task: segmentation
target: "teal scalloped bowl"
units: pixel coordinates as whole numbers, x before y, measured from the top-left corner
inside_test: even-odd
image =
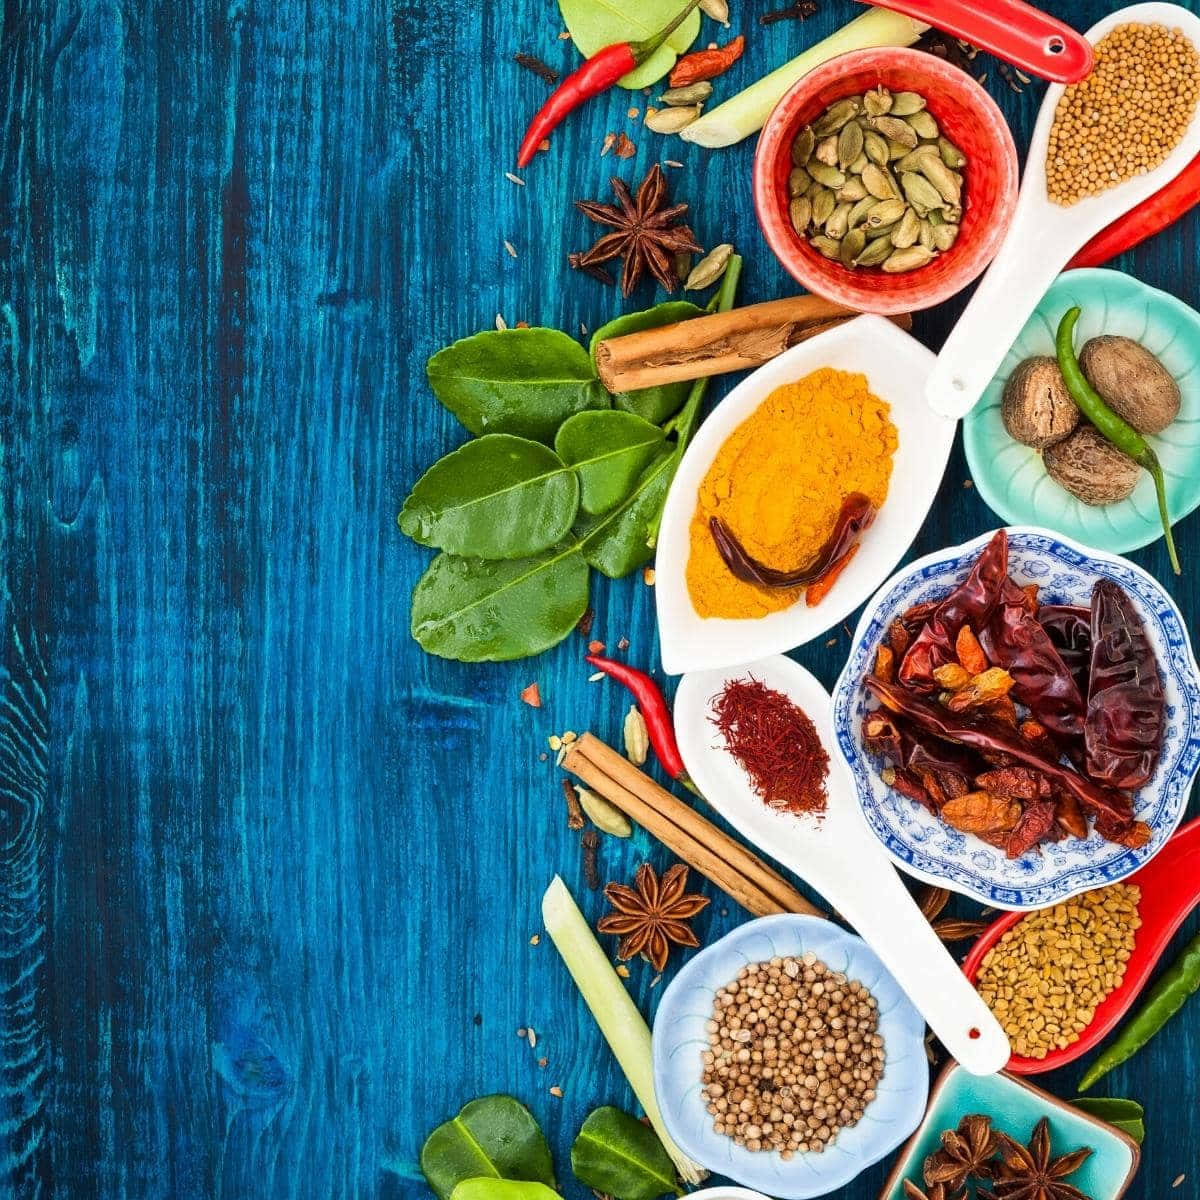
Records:
[[[1054,332],[1063,313],[1075,304],[1082,308],[1076,345],[1102,333],[1132,337],[1154,353],[1180,386],[1184,398],[1179,418],[1163,433],[1149,438],[1163,464],[1171,518],[1177,523],[1200,506],[1200,314],[1176,298],[1118,271],[1085,268],[1062,274],[1048,290],[977,406],[964,420],[964,443],[971,476],[984,502],[1007,523],[1042,525],[1109,553],[1125,553],[1151,543],[1162,536],[1152,480],[1146,473],[1128,500],[1102,507],[1085,506],[1047,476],[1039,453],[1012,440],[1001,420],[1001,397],[1010,374],[1026,357],[1054,354]]]

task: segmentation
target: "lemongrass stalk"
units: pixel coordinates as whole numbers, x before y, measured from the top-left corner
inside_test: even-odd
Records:
[[[684,1182],[694,1187],[707,1175],[702,1166],[689,1158],[673,1141],[665,1128],[654,1092],[650,1030],[595,937],[563,880],[556,875],[544,894],[542,905],[543,923],[653,1127]]]
[[[705,114],[682,130],[680,135],[684,140],[711,148],[717,148],[735,144],[760,130],[781,98],[798,80],[831,59],[849,52],[888,46],[902,47],[912,45],[928,30],[928,25],[885,9],[872,8],[770,74]]]

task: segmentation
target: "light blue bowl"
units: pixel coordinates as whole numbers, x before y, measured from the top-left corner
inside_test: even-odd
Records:
[[[839,749],[850,768],[866,821],[900,869],[925,881],[963,893],[997,909],[1024,910],[1040,908],[1127,877],[1156,855],[1181,821],[1200,761],[1200,677],[1184,621],[1169,594],[1152,576],[1130,562],[1038,529],[1009,528],[1009,572],[1018,583],[1038,583],[1042,603],[1090,604],[1093,585],[1101,577],[1115,581],[1133,598],[1158,657],[1165,688],[1167,725],[1162,753],[1153,779],[1134,796],[1135,816],[1151,825],[1151,840],[1136,851],[1108,842],[1095,833],[1085,840],[1070,838],[1043,846],[1015,860],[978,838],[950,828],[913,801],[891,790],[880,777],[880,765],[862,747],[862,719],[876,704],[862,684],[873,667],[876,649],[892,621],[912,605],[943,597],[965,578],[992,535],[932,554],[907,566],[882,588],[861,616],[846,666],[833,692],[833,721]]]
[[[1101,334],[1122,335],[1138,341],[1157,356],[1182,389],[1181,414],[1168,429],[1149,438],[1163,465],[1171,517],[1177,523],[1200,506],[1200,314],[1178,299],[1122,273],[1103,269],[1082,269],[1061,274],[1040,303],[980,401],[964,421],[964,443],[971,476],[982,499],[1007,523],[1044,526],[1111,553],[1127,552],[1154,542],[1163,535],[1152,480],[1146,472],[1132,495],[1123,502],[1101,507],[1084,505],[1047,476],[1040,453],[1011,439],[1001,420],[1001,400],[1006,382],[1017,365],[1032,355],[1054,355],[1054,335],[1061,316],[1075,304],[1083,309],[1076,335],[1077,350],[1090,338]]]
[[[1135,1142],[1121,1131],[1024,1081],[1005,1073],[989,1076],[973,1076],[952,1062],[939,1078],[930,1097],[928,1113],[919,1130],[905,1148],[880,1196],[880,1200],[903,1200],[903,1182],[906,1178],[920,1185],[924,1159],[940,1147],[940,1132],[956,1128],[963,1117],[977,1113],[992,1117],[994,1127],[1024,1144],[1043,1115],[1049,1117],[1052,1152],[1057,1156],[1081,1147],[1091,1147],[1092,1153],[1083,1166],[1065,1180],[1094,1200],[1118,1200],[1126,1191],[1138,1167],[1141,1153]]]
[[[780,915],[747,922],[691,959],[680,971],[662,997],[654,1023],[653,1042],[654,1086],[667,1131],[687,1155],[711,1170],[781,1200],[803,1200],[835,1191],[896,1148],[919,1125],[928,1094],[928,1064],[924,1049],[925,1022],[867,944],[828,921],[810,916]],[[830,968],[860,982],[874,994],[879,1006],[879,1028],[887,1059],[876,1097],[857,1124],[845,1130],[823,1152],[799,1154],[787,1162],[776,1152],[750,1151],[715,1132],[701,1092],[702,1053],[708,1046],[705,1024],[712,1017],[715,992],[735,978],[743,966],[777,956],[800,955],[811,951]]]

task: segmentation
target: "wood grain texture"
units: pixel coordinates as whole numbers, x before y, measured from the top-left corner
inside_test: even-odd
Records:
[[[747,257],[746,300],[792,292],[755,229],[749,194],[750,144],[717,155],[653,138],[625,114],[646,97],[612,94],[573,119],[517,187],[504,177],[521,130],[546,86],[510,62],[517,49],[572,65],[552,0],[310,0],[306,3],[8,0],[0,18],[0,556],[0,1195],[26,1198],[388,1198],[426,1195],[415,1158],[425,1132],[480,1091],[509,1090],[526,1100],[547,1127],[569,1196],[568,1146],[589,1108],[631,1097],[547,941],[532,945],[541,890],[557,869],[595,917],[552,765],[539,760],[547,734],[575,727],[614,738],[626,699],[607,683],[588,685],[577,639],[531,663],[471,668],[424,657],[407,636],[409,594],[428,557],[398,534],[394,515],[420,469],[465,438],[423,383],[427,355],[496,318],[590,329],[629,306],[564,264],[594,233],[569,202],[606,193],[609,173],[638,177],[660,152],[686,163],[670,175],[705,245],[731,239]],[[1193,1007],[1111,1083],[1147,1103],[1150,1133],[1134,1199],[1196,1194],[1200,1179],[1197,1109],[1200,1008]],[[768,0],[738,0],[751,46],[722,89],[743,84],[854,15],[850,0],[828,0],[810,23],[750,24]],[[633,580],[594,584],[597,638],[629,637],[634,661],[657,662],[651,590]],[[1197,304],[1197,221],[1192,217],[1121,264]],[[969,488],[958,450],[915,553],[965,539],[996,523]],[[666,856],[642,836],[603,846],[605,871],[618,877]],[[848,646],[843,629],[798,656],[830,683]],[[1042,89],[1016,94],[993,75],[990,86],[1024,136]],[[605,132],[627,130],[639,147],[628,164],[598,154]],[[937,345],[962,303],[918,317],[917,334]],[[710,940],[743,918],[721,899],[697,923]],[[1048,6],[1083,27],[1112,7],[1092,1]],[[660,991],[642,963],[629,983],[647,1014]],[[1193,573],[1173,585],[1190,622],[1200,609]],[[1194,517],[1179,532],[1186,562],[1200,561],[1200,525]],[[879,1167],[841,1194],[870,1200],[884,1175]],[[545,702],[540,712],[517,703],[518,689],[537,678]],[[1134,556],[1165,579],[1167,559],[1157,546]],[[532,1025],[537,1051],[513,1034]]]

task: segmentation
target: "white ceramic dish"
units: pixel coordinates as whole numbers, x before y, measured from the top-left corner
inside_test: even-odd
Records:
[[[684,457],[665,503],[658,548],[656,598],[663,667],[670,674],[742,663],[804,644],[834,626],[865,601],[894,568],[916,536],[938,491],[954,438],[955,422],[932,413],[924,399],[925,383],[934,360],[932,353],[888,320],[865,315],[797,346],[748,375],[707,418]],[[702,619],[693,609],[686,583],[690,525],[703,479],[727,437],[777,388],[800,379],[823,366],[866,374],[871,391],[888,402],[899,437],[888,497],[855,556],[821,604],[810,609],[802,601],[784,611],[751,620]]]
[[[992,535],[986,534],[963,545],[940,551],[912,563],[890,580],[862,614],[845,668],[834,690],[833,715],[839,751],[850,768],[859,805],[879,846],[906,872],[935,885],[950,888],[993,907],[1015,911],[1037,909],[1130,876],[1161,849],[1181,821],[1200,761],[1200,677],[1183,618],[1165,589],[1145,571],[1121,558],[1090,549],[1044,529],[1018,527],[1009,529],[1009,572],[1018,583],[1037,582],[1043,603],[1088,604],[1096,578],[1111,578],[1133,597],[1144,620],[1164,677],[1168,721],[1162,756],[1153,781],[1134,796],[1135,816],[1149,823],[1154,833],[1148,845],[1136,851],[1108,842],[1095,833],[1085,840],[1070,838],[1012,860],[982,840],[950,829],[913,801],[890,790],[879,776],[879,765],[862,747],[861,723],[870,705],[861,681],[871,668],[876,648],[892,620],[911,605],[941,597],[965,577]]]
[[[896,1148],[921,1122],[928,1094],[928,1064],[924,1050],[924,1022],[868,944],[826,920],[809,916],[781,915],[745,923],[689,960],[666,989],[656,1013],[652,1043],[655,1092],[668,1132],[686,1154],[709,1169],[785,1200],[803,1200],[832,1193]],[[866,986],[879,1004],[878,1031],[884,1042],[885,1064],[875,1098],[857,1124],[842,1131],[823,1152],[799,1154],[787,1162],[777,1152],[749,1151],[715,1130],[701,1090],[702,1052],[707,1047],[706,1022],[711,1018],[715,992],[735,978],[743,966],[781,956],[800,956],[810,951],[829,967]]]
[[[863,818],[851,778],[835,748],[829,694],[809,672],[789,658],[776,656],[742,667],[686,675],[675,697],[675,730],[687,771],[713,807],[753,844],[808,882],[866,940],[953,1056],[973,1073],[988,1074],[1004,1067],[1011,1051],[1002,1029],[931,928]],[[710,720],[710,704],[730,680],[751,676],[787,696],[812,719],[829,756],[827,812],[821,819],[769,810],[752,789],[745,773],[724,747]]]
[[[940,413],[961,418],[979,400],[1050,284],[1075,253],[1099,231],[1169,183],[1200,153],[1200,118],[1195,117],[1181,142],[1157,169],[1065,208],[1048,199],[1045,164],[1048,142],[1056,108],[1065,88],[1054,84],[1046,92],[1033,133],[1016,210],[1003,245],[942,350],[928,382],[928,402]],[[1144,3],[1121,9],[1090,28],[1086,37],[1094,44],[1116,27],[1125,23],[1160,24],[1183,31],[1200,50],[1200,17],[1175,3]]]

